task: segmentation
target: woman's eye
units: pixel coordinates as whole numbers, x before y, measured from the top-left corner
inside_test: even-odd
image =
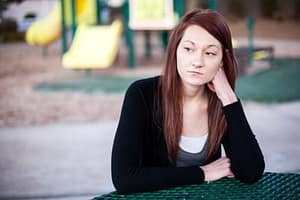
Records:
[[[217,53],[210,52],[206,52],[206,55],[213,56],[217,55],[215,54]]]
[[[192,49],[188,47],[184,47],[184,49],[188,52],[192,52]]]

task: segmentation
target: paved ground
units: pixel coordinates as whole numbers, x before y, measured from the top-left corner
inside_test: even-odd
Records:
[[[95,123],[75,124],[60,124],[32,127],[4,128],[0,128],[0,199],[45,199],[66,200],[89,199],[94,196],[112,191],[113,187],[110,178],[110,159],[112,142],[117,123],[116,121],[100,121]],[[267,105],[248,102],[244,102],[244,107],[250,123],[256,134],[265,156],[266,164],[266,171],[281,172],[295,172],[300,173],[300,136],[299,132],[300,110],[300,101],[286,104],[275,104]]]
[[[25,198],[32,199],[42,199],[45,197],[67,197],[82,196],[86,196],[90,198],[98,194],[108,192],[113,189],[110,179],[110,161],[111,145],[114,132],[117,122],[111,121],[89,124],[63,124],[49,125],[41,127],[32,127],[4,128],[0,129],[0,155],[1,159],[0,166],[0,197],[6,200],[9,196],[12,199],[21,199]]]

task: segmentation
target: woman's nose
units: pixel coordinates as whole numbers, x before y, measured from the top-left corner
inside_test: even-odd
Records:
[[[197,54],[199,55],[195,56],[194,60],[193,58],[192,66],[198,68],[199,67],[203,67],[203,59],[202,55]]]

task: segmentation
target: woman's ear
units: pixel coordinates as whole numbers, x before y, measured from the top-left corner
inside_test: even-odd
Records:
[[[212,81],[208,83],[207,82],[207,86],[212,92],[216,92],[214,87],[214,83],[213,85]]]

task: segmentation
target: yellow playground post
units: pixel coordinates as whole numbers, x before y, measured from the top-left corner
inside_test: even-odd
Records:
[[[59,1],[54,7],[50,13],[46,18],[36,22],[30,26],[26,34],[26,40],[30,45],[46,46],[50,44],[60,38],[61,34],[61,4]],[[95,0],[76,0],[76,17],[79,24],[96,24],[96,7]],[[71,26],[71,0],[64,0],[66,13],[65,14],[66,22],[67,26]]]

